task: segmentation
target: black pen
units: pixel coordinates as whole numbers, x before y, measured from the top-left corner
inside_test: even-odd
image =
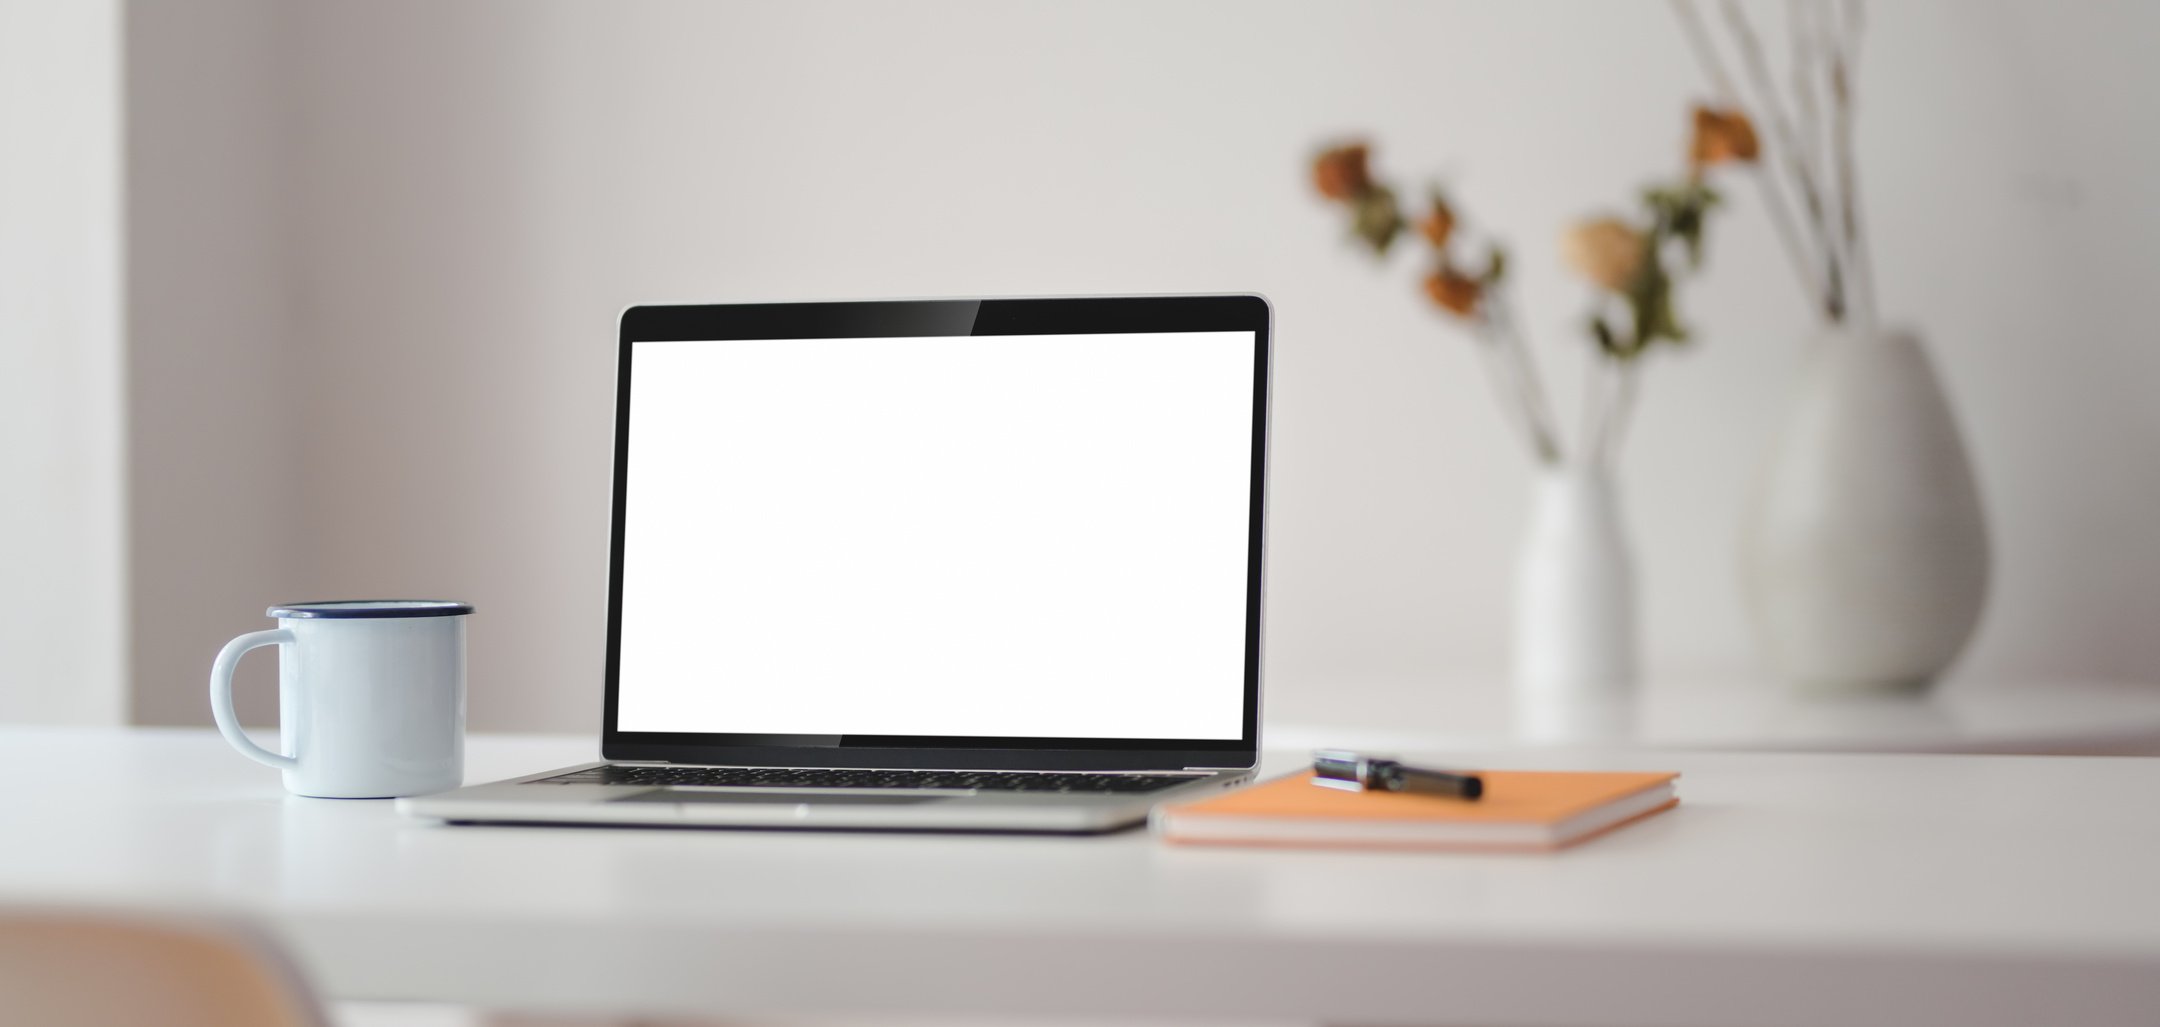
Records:
[[[1390,759],[1365,756],[1345,750],[1321,750],[1314,753],[1315,785],[1353,791],[1369,790],[1450,796],[1475,801],[1483,795],[1483,782],[1480,776],[1412,766]]]

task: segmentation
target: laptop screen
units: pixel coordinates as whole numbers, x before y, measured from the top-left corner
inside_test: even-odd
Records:
[[[620,515],[616,730],[626,732],[1027,739],[1236,740],[1245,732],[1255,515],[1255,332],[1183,332],[641,341],[630,345]]]

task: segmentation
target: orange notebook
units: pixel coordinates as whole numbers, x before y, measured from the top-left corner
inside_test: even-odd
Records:
[[[1157,808],[1151,821],[1157,834],[1175,843],[1507,851],[1544,851],[1562,848],[1677,805],[1673,773],[1481,771],[1486,791],[1480,800],[1382,792],[1349,792],[1312,785],[1312,771],[1304,771],[1209,799]]]

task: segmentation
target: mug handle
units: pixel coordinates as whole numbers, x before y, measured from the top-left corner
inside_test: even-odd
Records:
[[[247,652],[259,647],[295,642],[295,637],[290,630],[274,629],[253,632],[236,637],[226,644],[216,657],[210,675],[211,706],[216,725],[224,739],[243,755],[260,763],[283,770],[294,770],[299,762],[293,757],[270,752],[253,742],[240,727],[232,699],[232,675],[239,661]]]

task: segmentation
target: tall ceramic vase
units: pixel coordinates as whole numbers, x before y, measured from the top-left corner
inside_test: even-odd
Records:
[[[1638,672],[1635,570],[1616,494],[1608,476],[1599,469],[1564,466],[1542,472],[1517,569],[1514,629],[1514,701],[1517,732],[1532,741],[1557,742],[1594,740],[1618,735],[1626,726]]]
[[[1789,683],[1810,690],[1889,692],[1921,690],[1939,678],[1964,648],[1983,610],[1990,573],[1987,533],[1975,477],[1952,412],[1921,341],[1910,332],[1832,331],[1817,341],[1743,527],[1743,576],[1761,647],[1772,669]]]

